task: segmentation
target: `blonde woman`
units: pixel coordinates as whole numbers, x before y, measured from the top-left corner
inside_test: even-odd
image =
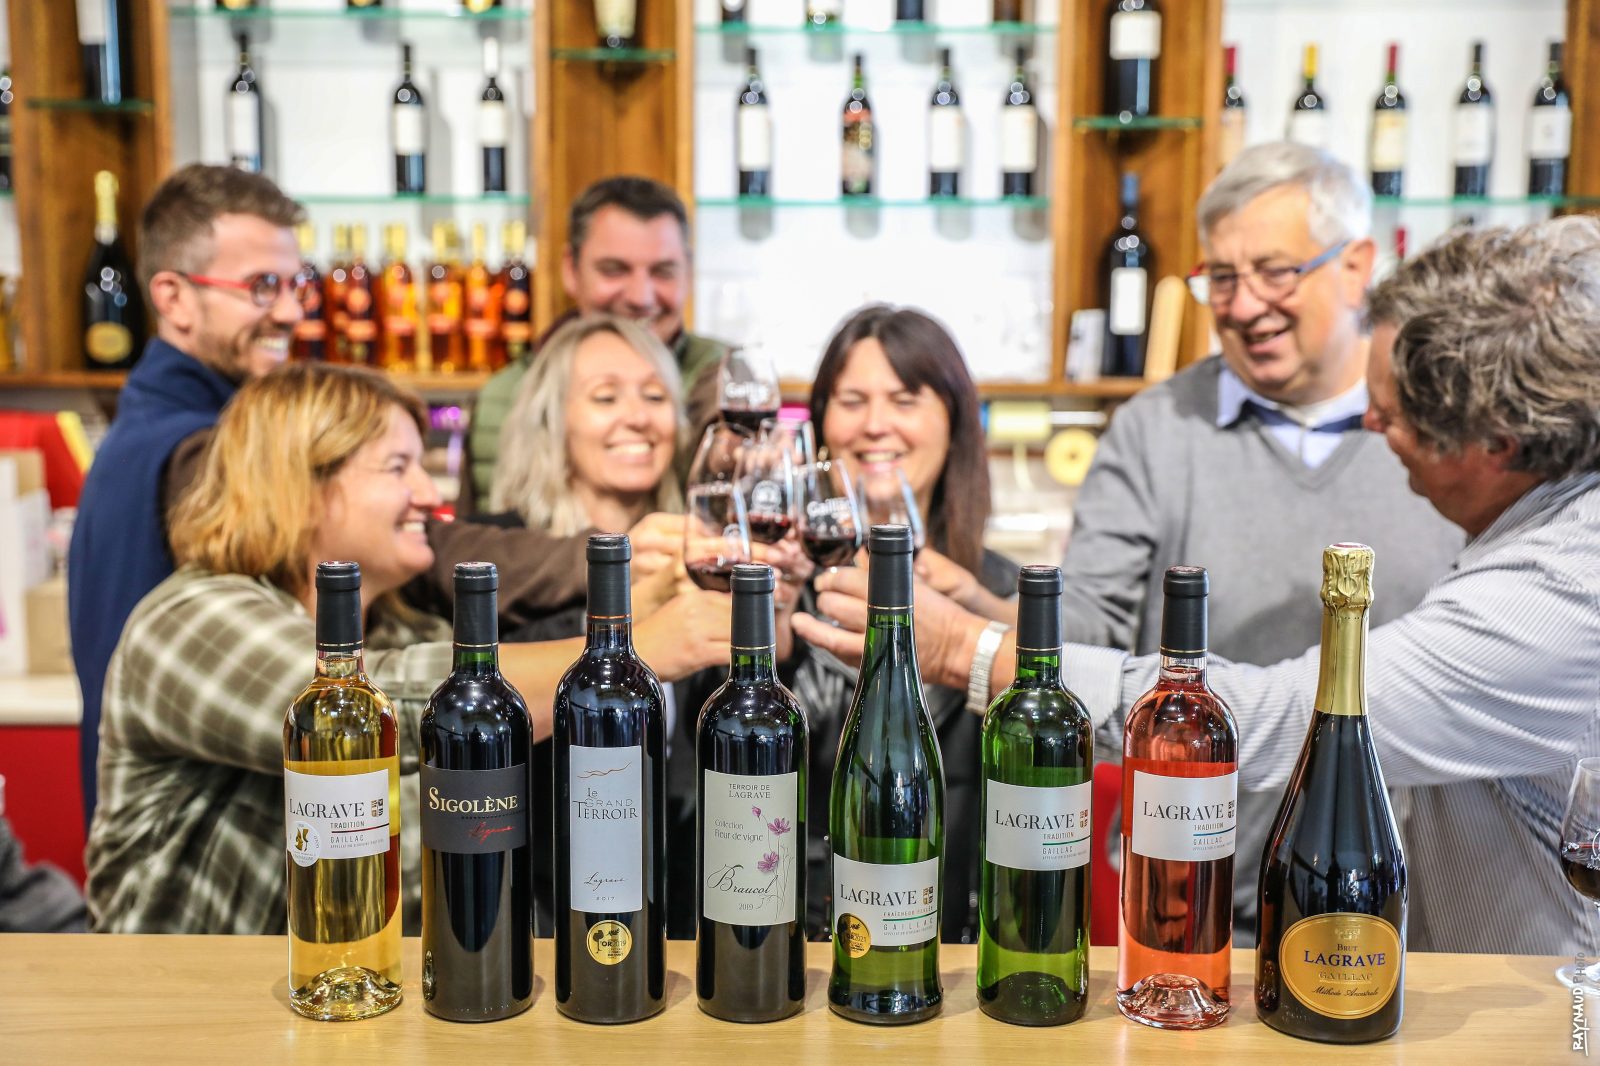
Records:
[[[362,568],[367,672],[395,701],[401,724],[402,797],[409,812],[417,800],[417,726],[425,700],[449,670],[449,628],[441,619],[402,608],[392,594],[434,561],[422,524],[439,500],[420,463],[425,412],[419,400],[375,372],[324,364],[295,364],[244,385],[220,419],[199,480],[172,518],[170,536],[179,569],[142,600],[129,619],[108,670],[98,769],[101,796],[88,842],[88,893],[94,928],[113,932],[283,933],[285,925],[281,749],[284,711],[309,675],[314,658],[315,564],[326,559],[354,560]],[[682,595],[636,627],[639,650],[663,676],[678,678],[727,655],[726,601],[712,594]],[[535,737],[548,736],[553,689],[581,646],[580,640],[504,646],[501,666],[533,708]],[[419,895],[417,820],[401,819],[406,927],[416,931]]]

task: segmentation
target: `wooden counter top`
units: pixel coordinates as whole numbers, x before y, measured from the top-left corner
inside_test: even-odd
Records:
[[[444,1022],[425,1014],[418,985],[419,942],[406,941],[405,1001],[389,1015],[359,1023],[317,1023],[298,1018],[287,1007],[284,937],[45,936],[0,935],[0,1062],[52,1066],[205,1063],[386,1064],[617,1063],[621,1066],[765,1066],[793,1062],[865,1066],[1039,1062],[1059,1066],[1121,1062],[1275,1064],[1307,1062],[1497,1064],[1572,1061],[1572,998],[1552,975],[1560,959],[1520,956],[1413,954],[1408,958],[1405,1016],[1399,1036],[1379,1044],[1338,1047],[1286,1038],[1256,1020],[1252,1004],[1253,951],[1234,951],[1234,1013],[1222,1027],[1195,1034],[1156,1031],[1125,1021],[1112,1005],[1115,949],[1093,948],[1090,1009],[1078,1024],[1032,1030],[996,1022],[977,1010],[974,989],[975,948],[945,946],[946,1007],[934,1021],[898,1029],[845,1022],[825,1007],[828,945],[810,945],[807,1009],[798,1017],[768,1025],[738,1025],[712,1019],[698,1010],[692,988],[693,943],[671,942],[667,1010],[639,1024],[601,1028],[558,1016],[551,987],[553,945],[538,943],[536,1002],[531,1010],[515,1019],[478,1026]]]

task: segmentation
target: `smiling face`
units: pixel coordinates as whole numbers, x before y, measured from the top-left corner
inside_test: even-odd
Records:
[[[564,410],[567,449],[573,486],[583,495],[631,498],[655,492],[673,459],[677,421],[672,395],[653,364],[614,332],[596,332],[583,340],[575,353]]]
[[[291,287],[283,287],[270,307],[257,308],[247,292],[233,289],[187,285],[185,316],[188,337],[181,347],[203,363],[236,382],[262,376],[286,360],[292,331],[303,315]],[[224,214],[213,222],[213,257],[201,275],[238,282],[268,272],[292,279],[301,265],[293,232],[254,215]]]
[[[822,437],[832,455],[842,458],[854,479],[859,481],[863,474],[900,468],[925,510],[949,451],[951,430],[948,411],[936,392],[926,384],[912,393],[896,373],[878,340],[868,337],[851,346],[823,413]]]
[[[689,265],[683,230],[675,217],[668,213],[646,221],[617,206],[607,205],[593,213],[582,244],[575,256],[569,247],[562,257],[563,284],[582,314],[606,312],[636,321],[650,329],[662,342],[670,345],[683,328],[683,310],[689,291]]]

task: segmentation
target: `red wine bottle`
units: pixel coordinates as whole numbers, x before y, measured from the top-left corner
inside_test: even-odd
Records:
[[[843,107],[842,120],[843,138],[842,142],[841,191],[844,196],[871,197],[874,190],[876,141],[872,109],[865,87],[862,54],[855,54],[851,91]]]
[[[1102,373],[1108,376],[1138,377],[1144,374],[1151,286],[1149,280],[1154,266],[1149,242],[1141,233],[1138,217],[1140,183],[1137,173],[1126,172],[1121,176],[1120,191],[1121,210],[1118,230],[1108,243],[1105,258],[1104,288],[1107,311]]]
[[[227,139],[231,166],[259,174],[263,167],[262,130],[262,96],[259,86],[259,79],[250,62],[248,35],[241,33],[236,36],[238,47],[238,69],[229,82],[226,113]]]
[[[1398,45],[1391,42],[1389,47],[1384,86],[1375,100],[1370,150],[1370,177],[1372,190],[1375,196],[1398,197],[1402,195],[1407,133],[1406,100],[1397,83]]]
[[[930,102],[928,123],[929,137],[929,193],[931,197],[958,197],[960,176],[965,154],[965,130],[959,95],[953,81],[950,49],[944,47],[940,52],[941,72]]]
[[[1565,194],[1568,157],[1570,153],[1572,116],[1570,97],[1562,74],[1563,42],[1550,43],[1547,71],[1537,90],[1529,116],[1528,135],[1529,174],[1528,195],[1533,196],[1561,196]]]
[[[422,95],[412,80],[412,52],[410,43],[402,43],[402,81],[394,91],[390,110],[391,134],[395,168],[395,191],[399,194],[422,194],[426,192],[426,109]]]
[[[1015,53],[1015,70],[1003,101],[1000,118],[1000,141],[1002,197],[1032,197],[1039,166],[1039,127],[1038,114],[1027,79],[1025,49],[1019,46]]]
[[[1494,152],[1495,107],[1492,94],[1483,76],[1485,42],[1475,41],[1472,46],[1471,66],[1456,107],[1454,129],[1454,195],[1466,197],[1485,197],[1489,195],[1490,175]]]
[[[498,194],[507,192],[506,160],[510,126],[509,109],[504,92],[497,81],[500,70],[499,40],[491,36],[483,39],[483,58],[486,80],[480,99],[478,116],[483,190],[485,194]]]
[[[762,197],[771,196],[772,129],[767,97],[758,64],[756,49],[746,47],[746,81],[739,95],[736,111],[736,148],[738,175],[738,191],[740,196]]]
[[[1158,92],[1158,73],[1161,48],[1162,18],[1158,0],[1112,0],[1107,17],[1106,113],[1124,118],[1146,117],[1155,112]]]

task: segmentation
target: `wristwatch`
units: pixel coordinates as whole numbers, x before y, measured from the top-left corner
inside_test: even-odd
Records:
[[[1001,646],[1004,636],[1012,627],[1005,623],[991,620],[979,635],[970,668],[967,689],[966,710],[976,714],[984,714],[990,702],[990,684],[994,660]]]

